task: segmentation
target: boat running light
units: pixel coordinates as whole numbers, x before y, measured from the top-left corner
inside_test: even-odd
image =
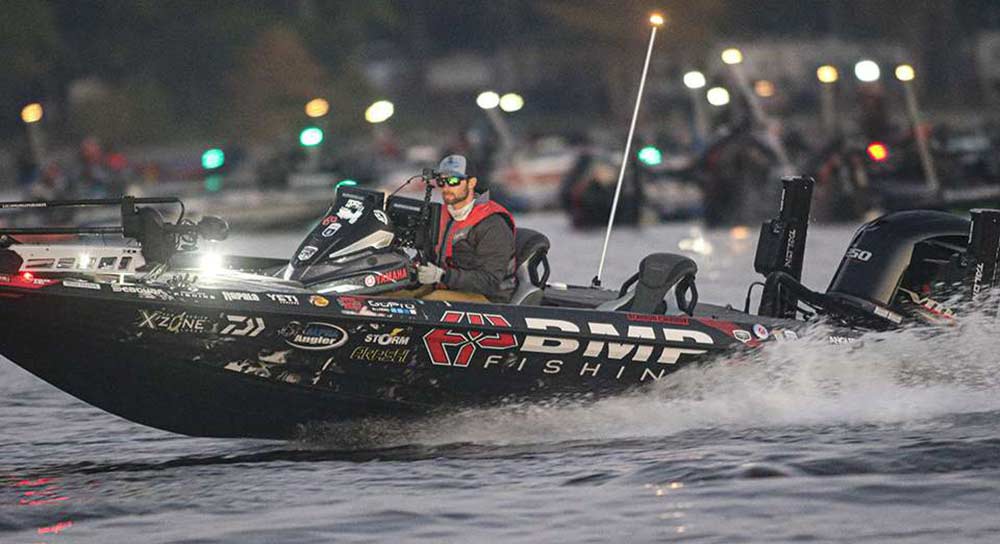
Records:
[[[883,162],[888,159],[889,152],[887,146],[880,142],[871,142],[866,149],[867,153],[872,160],[878,162]]]

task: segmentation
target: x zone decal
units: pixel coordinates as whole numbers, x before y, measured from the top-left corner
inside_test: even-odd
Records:
[[[436,365],[463,367],[468,367],[478,347],[489,350],[505,350],[518,346],[517,338],[511,333],[494,332],[490,333],[475,330],[461,331],[461,332],[448,329],[434,329],[424,335],[423,340],[432,363]],[[502,315],[446,311],[440,320],[444,323],[458,324],[464,321],[474,326],[512,327]]]

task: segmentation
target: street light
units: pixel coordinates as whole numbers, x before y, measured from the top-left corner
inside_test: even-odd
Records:
[[[650,23],[655,26],[661,26],[665,23],[665,19],[663,15],[658,13],[652,13],[649,19]]]
[[[300,144],[304,147],[315,147],[322,143],[324,139],[324,133],[321,128],[312,126],[314,127],[307,127],[300,132],[299,139]]]
[[[315,98],[306,103],[304,110],[307,116],[313,118],[323,117],[329,112],[330,108],[329,102],[322,98]]]
[[[696,90],[704,87],[707,83],[704,74],[699,71],[691,71],[684,74],[683,79],[684,85],[689,89]]]
[[[487,91],[479,94],[476,99],[476,103],[481,109],[488,110],[493,109],[500,105],[501,98],[500,95],[492,91]]]
[[[915,72],[914,68],[910,65],[906,64],[901,64],[895,68],[895,75],[898,80],[903,82],[907,82],[912,81],[915,77]]]
[[[775,84],[768,80],[757,80],[754,85],[754,90],[757,96],[764,98],[769,98],[774,96],[775,92]]]
[[[376,124],[384,122],[394,115],[394,105],[392,102],[385,100],[381,100],[375,102],[368,107],[365,112],[365,118],[369,123]]]
[[[44,112],[40,103],[30,103],[21,110],[21,119],[27,124],[35,123],[41,120]]]
[[[730,102],[730,94],[724,87],[713,87],[707,91],[706,98],[711,105],[719,107],[726,105]]]
[[[835,83],[839,78],[838,70],[833,65],[823,65],[818,68],[816,72],[818,80],[822,83],[830,84],[831,83]]]
[[[513,93],[508,93],[499,98],[499,108],[505,112],[511,113],[520,110],[524,105],[524,99],[519,94]]]
[[[876,82],[880,77],[880,69],[877,63],[871,60],[864,59],[855,64],[854,71],[857,79],[863,82]]]
[[[733,65],[742,63],[743,59],[742,53],[739,49],[733,48],[728,48],[721,53],[721,58],[724,63],[728,65]]]

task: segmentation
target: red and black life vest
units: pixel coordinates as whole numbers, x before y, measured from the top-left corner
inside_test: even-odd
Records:
[[[441,215],[439,240],[437,246],[438,263],[444,266],[451,266],[451,261],[453,250],[453,242],[455,234],[462,230],[472,227],[493,214],[500,214],[506,221],[516,236],[516,229],[513,217],[507,208],[491,200],[481,204],[477,202],[467,217],[463,221],[454,220],[446,208]]]

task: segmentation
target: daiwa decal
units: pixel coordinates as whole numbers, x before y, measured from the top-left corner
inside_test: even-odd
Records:
[[[288,345],[305,350],[325,350],[337,348],[345,344],[349,338],[346,331],[338,326],[320,322],[311,322],[304,324],[294,321],[289,323],[278,332]]]
[[[229,324],[222,329],[221,334],[226,335],[244,337],[257,337],[265,328],[265,324],[263,319],[259,317],[252,317],[237,315],[225,315],[226,319]]]
[[[148,329],[167,332],[175,334],[182,333],[207,333],[212,331],[213,320],[207,316],[191,314],[184,312],[178,313],[156,310],[157,311],[139,310],[139,320],[136,325],[141,329]]]
[[[475,330],[459,331],[448,329],[433,329],[424,336],[423,341],[433,365],[468,367],[479,347],[488,350],[505,350],[517,347],[518,343],[514,334],[501,332],[489,333]],[[469,313],[456,311],[446,311],[440,320],[444,323],[457,324],[465,322],[471,325],[510,328],[510,324],[503,316],[496,314]]]

